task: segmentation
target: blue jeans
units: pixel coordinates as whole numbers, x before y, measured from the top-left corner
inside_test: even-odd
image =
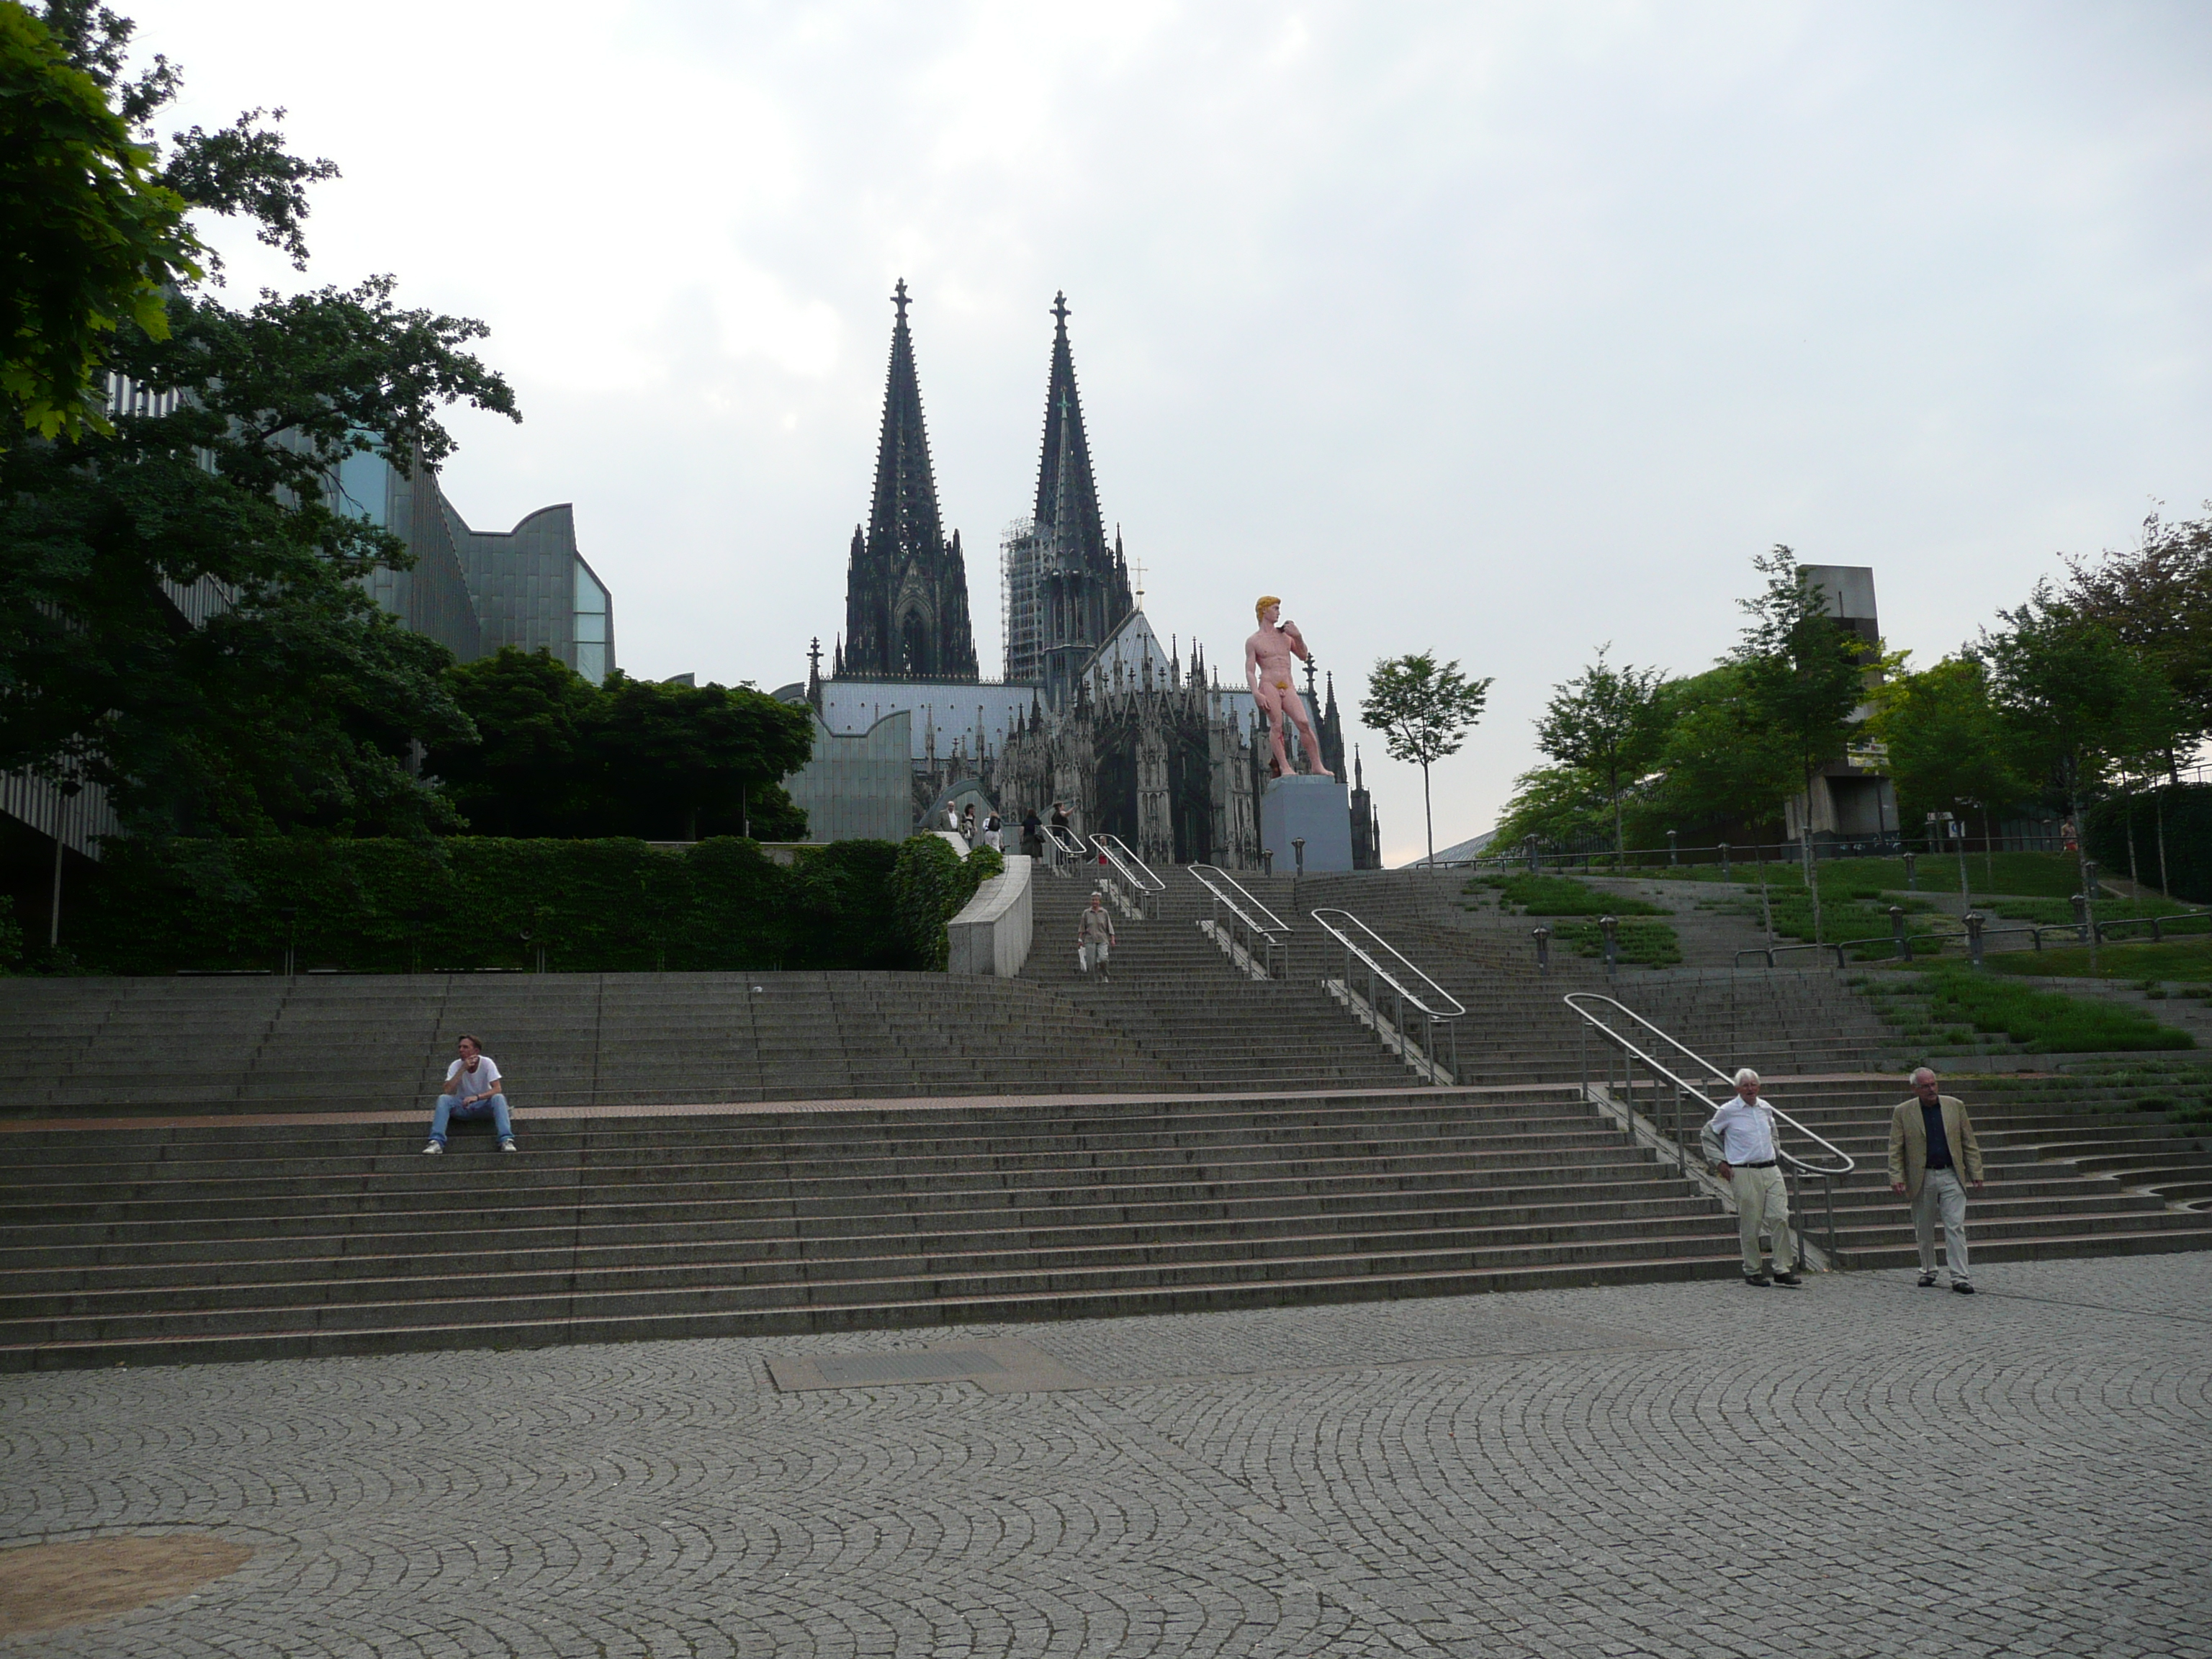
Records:
[[[442,1146],[446,1144],[449,1119],[475,1121],[488,1115],[493,1117],[496,1136],[503,1140],[513,1137],[508,1103],[502,1093],[495,1093],[488,1100],[468,1105],[459,1105],[460,1096],[441,1093],[434,1108],[428,1140]]]

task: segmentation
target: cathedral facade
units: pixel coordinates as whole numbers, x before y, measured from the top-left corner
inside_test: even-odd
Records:
[[[886,788],[878,752],[901,732],[911,747],[910,808],[916,825],[940,820],[945,804],[974,799],[1013,820],[1064,804],[1079,832],[1115,834],[1148,861],[1255,868],[1261,863],[1258,802],[1267,780],[1267,742],[1251,694],[1240,678],[1224,687],[1199,647],[1160,641],[1133,591],[1120,535],[1106,536],[1073,360],[1064,295],[1055,296],[1042,441],[1032,512],[1009,528],[1002,545],[1005,678],[992,683],[979,677],[959,532],[944,533],[929,456],[907,310],[911,301],[902,279],[893,298],[896,311],[869,524],[855,531],[848,557],[846,628],[823,677],[817,647],[806,679],[776,694],[811,705],[817,717],[817,759],[787,786],[812,817],[854,822],[849,793]],[[1333,683],[1320,703],[1308,670],[1323,765],[1342,777],[1345,750]],[[1358,867],[1378,867],[1372,803],[1363,786],[1351,797]]]

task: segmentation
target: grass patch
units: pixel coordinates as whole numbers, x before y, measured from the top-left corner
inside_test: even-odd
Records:
[[[2041,951],[1991,951],[1984,960],[1992,971],[2012,975],[2046,975],[2148,981],[2212,981],[2212,937],[2164,943],[2108,943],[2100,946],[2097,968],[2093,975],[2087,945],[2046,946]]]
[[[1973,894],[1995,893],[2065,899],[2080,889],[2079,867],[2072,854],[2015,852],[1968,855],[1968,878]],[[1857,887],[1884,892],[1905,892],[1907,880],[1902,858],[1863,858],[1818,860],[1821,892]],[[1958,859],[1952,854],[1919,855],[1917,861],[1918,891],[1954,893],[1958,890]],[[1762,868],[1770,884],[1803,887],[1800,865],[1794,860],[1759,865],[1738,859],[1730,866],[1730,880],[1756,884]],[[1722,879],[1717,863],[1691,866],[1657,866],[1626,871],[1640,878],[1711,882]],[[2124,872],[2106,869],[2106,876]]]
[[[1617,959],[1626,964],[1656,968],[1675,965],[1682,960],[1679,938],[1674,927],[1666,922],[1638,919],[1621,921],[1616,933]],[[1595,921],[1569,922],[1556,930],[1557,939],[1584,957],[1603,957],[1603,933]]]
[[[1920,975],[1911,995],[1926,1001],[1926,1024],[1939,1030],[1965,1026],[1976,1032],[2000,1035],[2030,1053],[2172,1050],[2196,1047],[2190,1034],[2160,1024],[2140,1010],[2094,999],[2085,999],[1953,969]]]
[[[2027,921],[2048,926],[2071,925],[2075,919],[2070,898],[1996,896],[1985,901],[1978,896],[1975,907],[2007,920]],[[2141,901],[2101,897],[2095,908],[2099,921],[2106,923],[2151,916],[2172,916],[2191,908],[2155,896]]]
[[[1508,876],[1492,875],[1476,878],[1466,888],[1471,894],[1483,888],[1496,891],[1502,909],[1539,917],[1656,916],[1672,915],[1668,908],[1630,896],[1606,894],[1571,878],[1524,873]]]

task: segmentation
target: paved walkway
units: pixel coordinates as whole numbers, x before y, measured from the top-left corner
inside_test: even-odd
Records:
[[[205,1527],[258,1553],[198,1594],[88,1626],[0,1641],[0,1655],[1450,1655],[2212,1656],[2211,1255],[1990,1267],[1971,1300],[1884,1273],[1817,1279],[1799,1293],[1709,1283],[1030,1327],[9,1376],[0,1380],[0,1543],[118,1531]],[[911,1364],[982,1378],[840,1388],[854,1361],[927,1345],[959,1352]]]

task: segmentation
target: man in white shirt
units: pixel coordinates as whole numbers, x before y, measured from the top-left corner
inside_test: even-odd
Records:
[[[436,1103],[425,1154],[438,1155],[445,1150],[448,1124],[452,1119],[472,1120],[489,1115],[493,1119],[501,1152],[512,1154],[519,1151],[512,1130],[509,1106],[503,1091],[503,1077],[495,1060],[483,1054],[477,1037],[465,1034],[458,1040],[459,1058],[449,1066],[445,1088]]]
[[[1735,1074],[1737,1098],[1721,1106],[1702,1132],[1702,1146],[1717,1176],[1729,1182],[1736,1203],[1745,1283],[1748,1285],[1798,1287],[1802,1279],[1794,1272],[1787,1191],[1778,1164],[1777,1136],[1771,1110],[1759,1095],[1760,1079],[1756,1072],[1746,1067]],[[1759,1243],[1761,1231],[1771,1233],[1774,1268],[1771,1274],[1763,1262]]]

